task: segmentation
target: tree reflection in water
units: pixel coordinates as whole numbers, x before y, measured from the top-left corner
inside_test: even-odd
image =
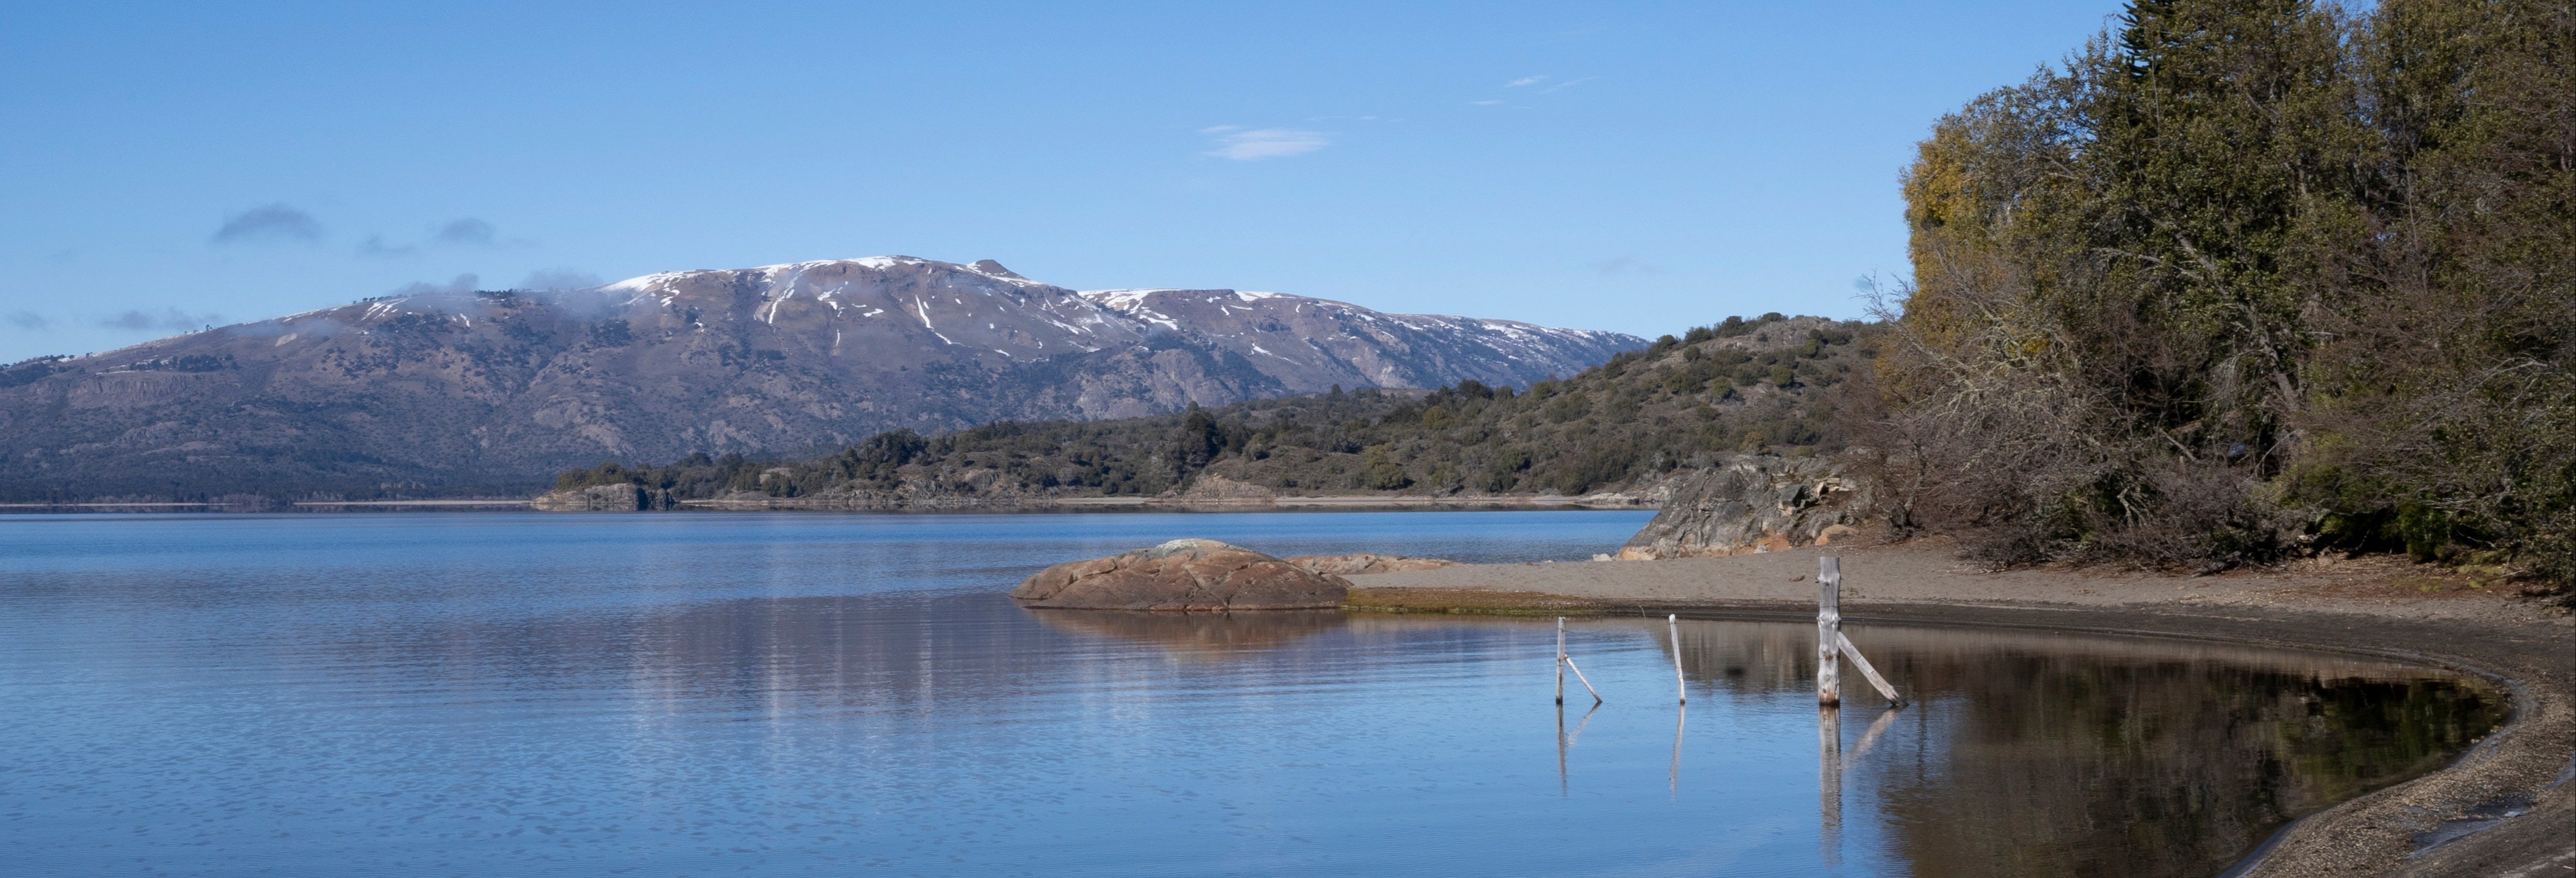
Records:
[[[1893,851],[1918,876],[2025,875],[2200,875],[2220,870],[2292,818],[2433,769],[2502,720],[2505,701],[2483,684],[2377,662],[2189,642],[1859,625],[1850,635],[1916,703],[1899,712],[1876,706],[1842,708],[1879,711],[1848,749],[1840,709],[1819,710],[1819,850],[1828,865],[1840,862],[1847,782],[1868,797]],[[1793,696],[1812,688],[1814,635],[1799,624],[1701,622],[1683,627],[1683,659],[1695,686],[1746,696]]]

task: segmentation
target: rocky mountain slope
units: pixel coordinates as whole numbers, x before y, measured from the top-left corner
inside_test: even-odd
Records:
[[[586,290],[540,294],[502,291],[387,298],[168,338],[100,355],[32,360],[0,370],[0,500],[260,494],[426,495],[527,490],[565,468],[609,460],[672,460],[693,452],[779,453],[839,445],[899,427],[934,433],[1003,420],[1124,418],[1331,388],[1433,387],[1465,380],[1512,386],[1579,371],[1646,342],[1632,336],[1455,317],[1387,314],[1315,298],[1224,290],[1126,290],[1083,293],[1027,279],[987,259],[968,266],[905,256],[654,274]]]

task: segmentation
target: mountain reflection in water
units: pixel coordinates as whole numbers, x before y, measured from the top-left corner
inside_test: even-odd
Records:
[[[2422,670],[2324,656],[2157,640],[1850,624],[1850,637],[1917,703],[1892,713],[1860,689],[1835,713],[1814,706],[1812,624],[1684,620],[1679,627],[1690,709],[1678,711],[1663,619],[1572,619],[1570,647],[1608,702],[1558,711],[1550,699],[1553,619],[1320,613],[1196,615],[1020,610],[999,592],[1044,564],[1193,531],[1260,546],[1263,528],[1298,535],[1278,549],[1450,555],[1614,545],[1638,520],[1513,512],[1388,516],[535,517],[122,519],[0,525],[0,793],[0,858],[13,874],[542,874],[883,871],[907,874],[1281,874],[2207,875],[2292,817],[2440,765],[2502,716],[2495,693]]]
[[[1030,609],[1025,612],[1048,627],[1059,631],[1158,646],[1174,657],[1222,658],[1249,651],[1268,650],[1306,636],[1342,627],[1347,615],[1337,610],[1287,610],[1252,613],[1177,613],[1042,609]]]

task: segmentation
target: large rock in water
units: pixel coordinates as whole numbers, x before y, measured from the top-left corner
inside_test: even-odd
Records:
[[[1768,455],[1739,455],[1721,465],[1681,478],[1658,514],[1616,554],[1620,560],[1719,556],[1764,552],[1829,543],[1859,535],[1858,526],[1873,503],[1867,482],[1847,474],[1843,465],[1824,457],[1790,458]]]
[[[1315,574],[1266,554],[1208,539],[1181,539],[1108,557],[1053,565],[1026,580],[1009,594],[1013,599],[1031,608],[1104,609],[1212,612],[1242,610],[1322,609],[1340,607],[1351,585],[1338,576]]]

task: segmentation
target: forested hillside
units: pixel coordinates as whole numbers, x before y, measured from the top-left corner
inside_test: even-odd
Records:
[[[1912,235],[1913,281],[1888,303],[1902,315],[1881,370],[1895,413],[1869,441],[1884,450],[1900,524],[1966,533],[1991,562],[2108,558],[2215,568],[2319,549],[2398,550],[2487,573],[2565,585],[2576,568],[2576,130],[2576,7],[2551,0],[2389,0],[2365,12],[2293,0],[2143,0],[2061,66],[1979,98],[1936,125],[1903,183]]]
[[[1718,455],[1761,450],[1797,455],[1840,449],[1845,440],[1834,412],[1874,398],[1866,388],[1876,331],[1871,325],[1774,314],[1694,329],[1568,378],[1537,381],[1523,392],[1467,380],[1430,392],[1367,389],[1257,401],[1153,417],[1089,422],[1000,423],[928,438],[906,430],[881,434],[817,459],[767,462],[697,455],[676,464],[646,467],[607,464],[562,475],[558,488],[632,483],[679,498],[766,497],[828,505],[889,506],[959,500],[1245,492],[1286,495],[1395,494],[1434,497],[1556,493],[1570,495],[1618,487],[1684,466],[1705,466]]]

